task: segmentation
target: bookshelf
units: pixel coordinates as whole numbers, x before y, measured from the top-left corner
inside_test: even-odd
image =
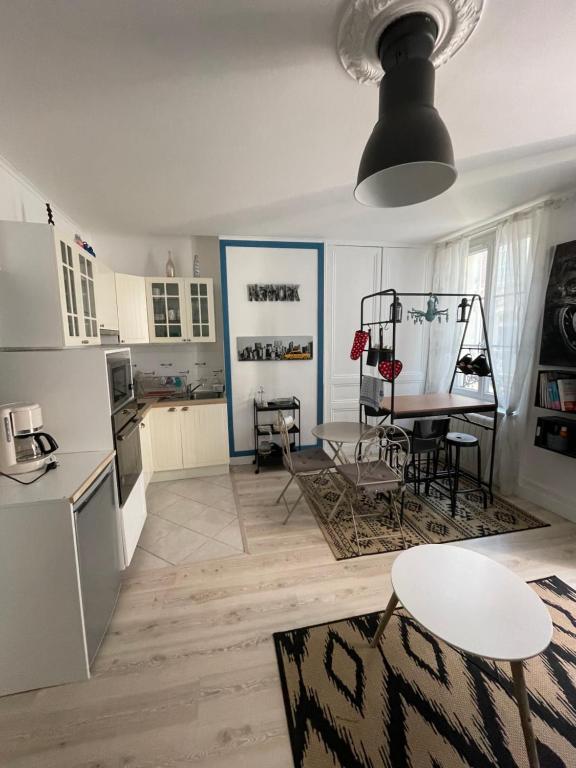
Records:
[[[546,410],[572,414],[576,415],[576,369],[540,369],[538,373],[538,379],[536,389],[535,406]]]
[[[537,420],[534,445],[557,454],[561,454],[572,458],[576,458],[576,420],[570,419],[563,417],[539,417]]]

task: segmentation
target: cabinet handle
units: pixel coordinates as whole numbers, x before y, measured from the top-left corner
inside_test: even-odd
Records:
[[[81,343],[84,344],[89,344],[89,341],[87,340],[82,340]]]
[[[176,408],[172,407],[168,409],[168,412],[175,412],[176,410]]]
[[[140,425],[141,428],[144,429],[146,425],[145,424],[143,421]]]
[[[184,411],[188,411],[189,409],[189,407],[187,406],[184,407],[183,406],[181,410]]]

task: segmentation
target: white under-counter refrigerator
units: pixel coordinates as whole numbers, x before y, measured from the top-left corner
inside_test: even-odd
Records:
[[[0,696],[90,678],[90,668],[112,617],[120,587],[120,553],[113,451],[56,454],[59,465],[30,485],[21,485],[6,477],[0,478]],[[28,482],[41,474],[37,472],[18,475],[19,480]]]

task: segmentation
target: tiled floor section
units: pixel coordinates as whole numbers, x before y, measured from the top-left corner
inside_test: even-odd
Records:
[[[130,567],[129,573],[218,558],[244,555],[244,550],[239,520],[229,474],[150,484],[147,491],[148,517]]]

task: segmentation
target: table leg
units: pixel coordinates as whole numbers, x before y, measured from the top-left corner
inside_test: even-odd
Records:
[[[338,443],[331,441],[327,441],[334,454],[333,457],[334,460],[338,460],[342,465],[348,463],[346,456],[341,453],[343,447],[343,443]]]
[[[511,667],[515,693],[519,709],[521,722],[527,751],[530,768],[540,768],[540,766],[529,706],[528,696],[525,681],[523,663],[522,661],[511,661]]]
[[[375,634],[371,642],[371,646],[372,648],[376,647],[398,603],[398,598],[395,592],[393,592],[386,609]]]

